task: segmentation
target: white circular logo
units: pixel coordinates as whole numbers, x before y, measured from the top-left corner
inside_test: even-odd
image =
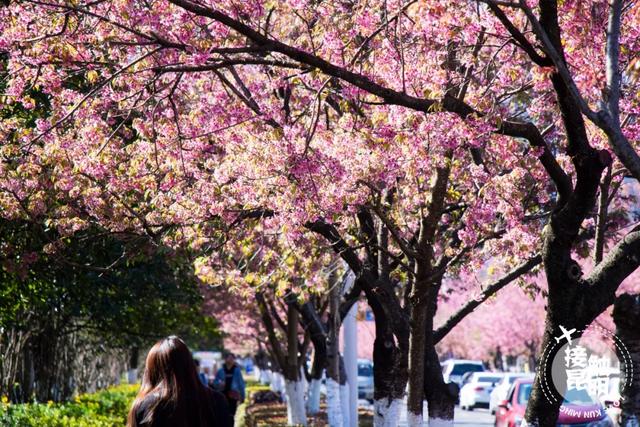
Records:
[[[544,395],[551,404],[560,404],[560,418],[586,421],[602,417],[606,408],[620,405],[621,395],[631,382],[633,365],[628,350],[622,341],[614,334],[598,326],[591,326],[584,330],[560,326],[560,332],[544,350],[539,369],[540,379]]]

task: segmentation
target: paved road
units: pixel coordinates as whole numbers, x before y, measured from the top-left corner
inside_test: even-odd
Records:
[[[463,410],[456,406],[454,417],[454,427],[473,427],[494,426],[494,416],[490,414],[489,409],[477,409],[470,411]],[[407,427],[406,418],[406,406],[401,407],[401,417],[399,421],[398,427]],[[359,406],[365,406],[370,405],[365,401],[360,401]],[[424,409],[426,415],[427,410],[426,403]]]
[[[454,427],[485,427],[494,426],[495,417],[491,415],[488,409],[476,409],[472,411],[463,410],[456,406],[454,417]],[[398,427],[407,427],[406,414],[406,402],[404,402],[400,410],[400,418],[398,423]],[[361,407],[373,410],[373,405],[365,400],[360,400],[357,404]],[[425,416],[427,415],[427,408],[426,403],[423,409]],[[428,425],[425,421],[424,427],[428,427]],[[613,416],[610,412],[609,416]]]
[[[494,416],[489,413],[488,409],[476,409],[472,411],[464,411],[457,407],[455,411],[454,418],[454,425],[457,426],[471,427],[472,426],[494,426]]]

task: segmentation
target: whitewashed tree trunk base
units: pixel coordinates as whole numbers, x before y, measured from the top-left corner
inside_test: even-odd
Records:
[[[340,400],[342,415],[343,427],[350,427],[350,422],[349,387],[346,383],[344,385],[340,385]]]
[[[261,385],[265,385],[270,383],[270,377],[269,372],[271,371],[261,370],[260,371],[259,382],[260,380]]]
[[[134,384],[137,382],[138,370],[136,369],[131,369],[127,371],[127,382],[130,384]]]
[[[286,393],[285,388],[284,381],[284,377],[279,373],[276,372],[272,374],[271,385],[271,389],[275,392],[277,392]]]
[[[327,399],[327,410],[328,422],[330,427],[343,427],[343,418],[341,401],[340,390],[340,385],[334,380],[328,377],[326,381]]]
[[[394,399],[390,401],[387,399],[374,400],[374,427],[396,427],[399,419],[402,403],[402,399]]]
[[[407,412],[407,421],[408,427],[423,427],[424,425],[424,421],[423,414],[418,414],[414,413],[409,410]],[[430,426],[432,425],[430,422]]]
[[[432,418],[429,418],[429,427],[453,427],[454,425],[454,420],[452,419]]]
[[[312,379],[311,384],[310,382],[309,388],[307,404],[307,409],[309,414],[314,415],[318,413],[320,409],[320,396],[321,380],[317,379]]]
[[[304,385],[302,381],[287,381],[285,383],[286,394],[287,398],[287,415],[288,425],[295,426],[299,425],[306,426],[307,422],[306,411],[304,397]]]

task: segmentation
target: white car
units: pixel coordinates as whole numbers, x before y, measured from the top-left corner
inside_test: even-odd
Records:
[[[481,372],[485,371],[484,364],[480,361],[457,359],[450,359],[441,363],[444,382],[447,383],[455,383],[460,387],[462,387],[462,379],[463,375],[469,372]]]
[[[491,392],[490,396],[490,400],[489,407],[491,414],[495,414],[499,404],[506,399],[511,386],[517,378],[529,378],[533,379],[535,374],[531,373],[505,373],[501,380],[495,387]]]
[[[477,372],[469,375],[467,378],[460,391],[460,408],[466,410],[472,410],[477,407],[489,407],[490,398],[490,394],[496,384],[501,381],[504,374],[500,373],[482,372]]]

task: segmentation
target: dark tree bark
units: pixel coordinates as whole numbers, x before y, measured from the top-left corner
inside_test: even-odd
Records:
[[[375,390],[374,399],[378,402],[385,402],[389,405],[403,398],[408,378],[407,367],[408,341],[409,333],[408,320],[391,283],[381,278],[378,269],[378,255],[375,229],[369,213],[361,210],[359,217],[362,231],[368,242],[367,257],[364,262],[360,260],[354,249],[347,244],[334,226],[321,220],[307,224],[307,228],[324,237],[331,243],[333,249],[347,264],[356,277],[354,286],[357,291],[362,290],[374,314],[376,335],[373,352]],[[341,310],[341,315],[344,316],[348,310]]]
[[[435,344],[427,345],[425,357],[425,387],[424,391],[426,399],[428,403],[428,412],[430,423],[434,424],[434,420],[449,422],[453,420],[455,405],[458,400],[459,388],[456,383],[445,383],[442,374],[441,366],[435,348]]]
[[[630,378],[630,383],[620,390],[621,394],[621,407],[622,411],[621,426],[629,426],[636,425],[640,419],[640,295],[622,294],[616,300],[614,306],[613,316],[616,327],[616,335],[624,344],[630,355],[632,366],[626,367],[625,371],[633,373]],[[618,354],[620,361],[627,360],[627,356],[622,354]]]
[[[310,376],[309,380],[320,380],[327,365],[327,330],[326,326],[322,321],[312,301],[307,301],[302,304],[298,304],[295,297],[288,299],[288,303],[293,304],[300,313],[302,320],[303,327],[309,332],[311,341],[314,347],[314,355],[311,368]]]
[[[596,198],[602,173],[611,163],[609,152],[596,150],[590,145],[579,103],[572,93],[570,88],[559,72],[555,72],[551,78],[567,136],[567,153],[571,158],[576,173],[576,185],[569,197],[562,201],[553,213],[543,236],[543,261],[549,289],[547,316],[544,336],[541,349],[545,349],[561,332],[559,327],[583,329],[612,302],[617,287],[622,281],[610,276],[605,283],[601,270],[611,261],[606,259],[585,280],[578,263],[572,259],[572,250],[577,241],[580,226],[596,206]],[[547,50],[554,51],[562,65],[566,66],[558,17],[558,6],[556,0],[542,0],[539,5],[540,13],[539,22],[548,40],[543,40],[541,34],[537,36]],[[527,423],[534,426],[555,426],[560,402],[552,403],[543,394],[540,374],[535,381],[526,414]],[[541,369],[551,369],[542,365]]]
[[[131,348],[129,354],[129,359],[128,364],[129,364],[128,368],[131,369],[137,369],[139,360],[139,347],[136,346]]]

